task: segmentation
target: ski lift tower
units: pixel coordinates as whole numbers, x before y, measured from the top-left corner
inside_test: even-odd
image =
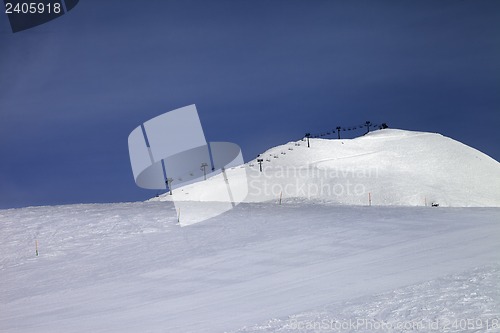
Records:
[[[310,133],[306,133],[305,136],[307,139],[308,148],[310,148],[309,137],[310,139],[311,134]]]
[[[206,167],[209,165],[206,163],[202,163],[200,169],[201,170],[203,171],[204,176],[204,180],[206,180]]]
[[[172,189],[171,185],[173,181],[173,178],[167,178],[165,182],[166,183],[170,193],[171,196],[172,194]]]
[[[365,124],[365,125],[367,128],[367,132],[365,133],[369,133],[370,129],[371,123],[370,121],[366,121]]]
[[[259,164],[260,172],[262,172],[262,167],[263,159],[257,159],[257,161]]]

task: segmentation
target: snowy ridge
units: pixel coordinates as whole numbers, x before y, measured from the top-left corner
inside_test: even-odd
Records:
[[[364,136],[353,139],[310,139],[310,149],[305,140],[294,142],[272,148],[258,156],[263,159],[263,172],[259,172],[259,165],[255,159],[240,167],[246,169],[246,179],[234,168],[227,170],[228,180],[237,186],[248,186],[248,194],[244,202],[258,202],[290,198],[304,198],[350,205],[380,205],[429,206],[434,202],[441,206],[460,207],[500,207],[500,163],[483,153],[459,142],[439,134],[391,129],[385,129],[368,133]],[[175,190],[184,192],[180,199],[190,201],[217,201],[226,188],[217,184],[222,175],[218,174],[205,181],[183,187]],[[166,194],[152,200],[171,200],[170,196]]]

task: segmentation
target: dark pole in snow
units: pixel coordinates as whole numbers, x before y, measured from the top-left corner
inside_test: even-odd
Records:
[[[172,195],[172,191],[171,184],[173,182],[173,178],[167,178],[167,180],[165,181],[169,190],[170,194],[171,195]]]
[[[203,170],[204,176],[204,180],[206,180],[206,167],[209,165],[206,163],[202,163],[201,166],[201,168],[199,169]]]
[[[369,133],[370,129],[371,122],[370,121],[366,121],[365,124],[365,125],[367,128],[367,132],[365,133]]]
[[[309,137],[310,137],[310,133],[306,133],[305,136],[307,139],[308,148],[310,148]]]
[[[257,159],[257,161],[259,164],[260,172],[262,172],[262,167],[263,159]]]
[[[338,139],[340,139],[340,132],[341,128],[342,127],[338,126],[335,128],[337,129]]]

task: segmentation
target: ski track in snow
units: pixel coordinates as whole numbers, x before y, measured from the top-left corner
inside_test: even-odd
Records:
[[[182,228],[177,224],[175,208],[171,202],[160,202],[33,207],[0,211],[0,332],[7,332],[248,332],[291,332],[293,322],[306,322],[315,319],[367,318],[382,322],[436,318],[442,320],[472,316],[476,319],[499,317],[498,281],[500,260],[500,208],[364,207],[319,204],[303,200],[286,200],[282,206],[272,203],[242,203],[232,210],[205,222]],[[35,239],[38,240],[40,256],[35,257]]]
[[[477,268],[472,270],[419,284],[409,286],[389,292],[368,297],[363,297],[348,301],[329,304],[318,309],[291,315],[284,319],[275,318],[256,325],[239,329],[231,332],[240,333],[277,332],[283,333],[302,332],[371,332],[375,331],[388,332],[412,332],[416,331],[427,332],[431,331],[440,332],[500,332],[500,265]]]

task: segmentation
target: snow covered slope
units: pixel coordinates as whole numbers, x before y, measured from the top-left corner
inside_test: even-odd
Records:
[[[310,149],[305,141],[292,142],[269,149],[258,157],[263,159],[263,172],[259,172],[259,166],[256,160],[251,161],[245,165],[227,170],[227,176],[232,186],[241,187],[248,186],[248,194],[244,202],[258,202],[282,198],[305,198],[351,205],[377,205],[429,206],[434,202],[441,206],[462,207],[500,207],[500,163],[479,151],[447,137],[438,134],[391,129],[377,130],[355,139],[310,139]],[[174,190],[182,192],[176,199],[192,201],[216,201],[227,192],[220,173],[205,181]],[[163,195],[152,200],[171,200],[171,196]],[[238,170],[246,169],[246,176]]]
[[[305,328],[311,323],[359,321],[396,325],[403,323],[430,325],[437,321],[440,329],[422,328],[421,332],[452,331],[453,320],[473,319],[474,331],[486,331],[487,324],[499,323],[500,299],[498,284],[500,277],[500,208],[352,207],[288,201],[281,205],[270,203],[245,203],[206,222],[182,228],[178,224],[172,202],[77,205],[0,210],[0,332],[16,333],[91,332],[165,332],[174,333],[203,332],[317,332],[322,330]],[[417,331],[412,329],[377,330],[367,328],[357,330],[363,332],[390,332]],[[35,240],[39,240],[39,256],[35,256]]]
[[[318,325],[361,323],[362,327],[342,331],[415,331],[408,324],[418,331],[459,331],[463,324],[471,331],[497,331],[500,327],[500,208],[463,208],[389,207],[381,205],[422,205],[437,202],[442,206],[500,206],[499,163],[474,149],[436,134],[384,130],[351,140],[311,140],[311,149],[302,141],[273,148],[263,154],[265,170],[261,174],[255,161],[226,172],[230,183],[248,186],[247,202],[201,223],[181,229],[173,202],[156,202],[40,207],[0,210],[0,332],[7,332],[258,332],[318,332]],[[217,188],[213,178],[203,182],[178,189],[191,204],[207,210],[221,203],[193,201],[214,201],[227,187]],[[282,192],[283,204],[256,201],[277,200]],[[374,207],[355,206],[368,204],[369,193]],[[35,240],[40,254],[35,256]],[[325,329],[339,331],[335,325]],[[372,329],[376,323],[382,330]],[[238,174],[245,169],[246,177]]]

